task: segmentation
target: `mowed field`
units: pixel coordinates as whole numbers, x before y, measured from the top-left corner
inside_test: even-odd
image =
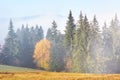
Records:
[[[14,67],[2,65],[0,65],[0,80],[120,80],[120,75],[118,74],[84,74],[76,73],[72,73],[58,72],[60,73],[56,72],[50,72],[37,70],[26,68]]]

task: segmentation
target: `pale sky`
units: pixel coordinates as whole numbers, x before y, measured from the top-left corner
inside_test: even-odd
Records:
[[[70,8],[72,10],[73,16],[74,17],[76,21],[74,22],[77,22],[80,11],[81,11],[89,17],[87,18],[91,21],[95,13],[97,17],[97,18],[100,23],[101,27],[105,20],[108,24],[114,16],[116,12],[118,16],[119,19],[120,17],[120,0],[0,0],[0,37],[0,44],[3,43],[5,37],[6,37],[8,25],[9,25],[9,19],[12,18],[13,20],[14,25],[15,29],[18,28],[20,28],[22,24],[27,24],[31,26],[35,26],[37,24],[43,26],[43,28],[45,31],[46,33],[47,28],[51,26],[51,22],[55,19],[59,27],[57,28],[63,30],[64,30],[66,22],[69,12]]]

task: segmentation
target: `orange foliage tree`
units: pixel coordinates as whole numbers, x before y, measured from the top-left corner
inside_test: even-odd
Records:
[[[42,40],[37,43],[36,44],[33,56],[34,60],[34,61],[38,67],[43,68],[41,69],[49,70],[50,54],[50,51],[51,45],[50,41],[46,39],[44,39]]]

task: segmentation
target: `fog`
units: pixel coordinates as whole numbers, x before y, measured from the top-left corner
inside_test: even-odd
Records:
[[[47,29],[51,26],[52,21],[55,20],[60,23],[57,24],[61,25],[57,28],[63,33],[64,31],[63,32],[64,28],[65,20],[66,17],[61,15],[51,14],[43,14],[41,15],[36,15],[30,16],[16,17],[12,17],[8,18],[10,17],[5,18],[4,16],[4,18],[0,18],[0,25],[1,23],[0,32],[1,36],[0,40],[0,44],[2,44],[3,46],[4,42],[4,41],[6,37],[8,31],[9,23],[10,19],[12,19],[14,27],[14,30],[18,30],[16,29],[21,28],[22,24],[27,25],[30,27],[35,27],[37,25],[41,25],[43,27],[45,35],[47,33]]]
[[[106,0],[96,1],[95,0],[91,1],[69,0],[50,1],[48,0],[40,1],[42,0],[29,1],[25,0],[17,1],[10,1],[4,0],[0,2],[0,65],[8,65],[15,66],[32,68],[37,69],[48,71],[61,72],[90,73],[101,74],[109,74],[120,73],[120,9],[119,0],[113,1]]]

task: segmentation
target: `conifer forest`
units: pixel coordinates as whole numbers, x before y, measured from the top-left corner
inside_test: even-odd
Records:
[[[120,73],[120,22],[116,14],[113,19],[112,18],[110,23],[107,23],[105,21],[103,26],[99,25],[99,23],[97,19],[97,15],[94,15],[92,19],[90,21],[87,16],[81,10],[76,23],[74,18],[72,10],[70,10],[67,15],[65,25],[67,25],[63,27],[66,29],[62,32],[58,30],[58,26],[59,26],[55,20],[50,24],[48,25],[51,25],[48,29],[46,34],[43,28],[45,26],[39,25],[33,26],[29,26],[25,24],[21,24],[21,25],[18,29],[14,29],[14,21],[12,21],[12,17],[9,21],[8,31],[3,45],[0,46],[0,64],[15,66],[24,67],[43,70],[48,71],[63,72],[61,71],[68,72],[89,73]]]

